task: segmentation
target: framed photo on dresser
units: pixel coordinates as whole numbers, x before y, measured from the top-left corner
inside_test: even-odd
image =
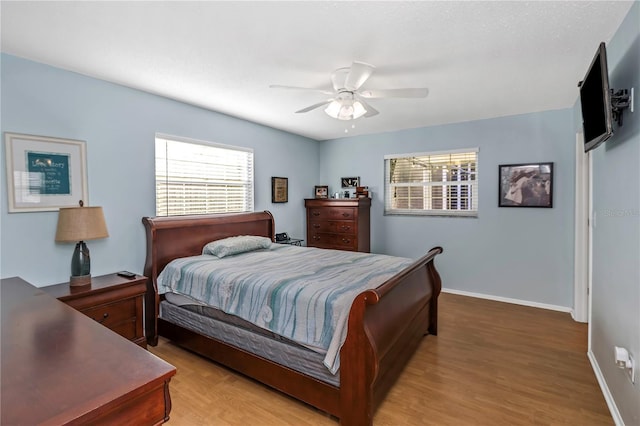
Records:
[[[315,198],[328,198],[328,186],[324,185],[325,186],[315,186]]]

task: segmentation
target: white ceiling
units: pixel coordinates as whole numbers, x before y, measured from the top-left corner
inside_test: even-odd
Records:
[[[7,53],[164,96],[318,140],[373,133],[571,107],[578,97],[577,82],[582,79],[600,41],[608,42],[631,7],[632,1],[495,1],[277,2],[228,1],[224,2],[1,2],[2,51]],[[369,101],[381,114],[345,123],[328,117],[321,108],[302,115],[293,112],[327,98],[322,94],[268,88],[269,84],[330,88],[330,72],[349,65],[355,60],[371,63],[378,68],[362,88],[429,87],[427,99],[373,99]]]

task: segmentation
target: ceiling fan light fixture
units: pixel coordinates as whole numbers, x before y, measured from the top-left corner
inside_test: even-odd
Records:
[[[349,120],[353,118],[353,115],[354,109],[351,101],[346,103],[343,103],[338,114],[338,119],[343,120]]]
[[[361,102],[348,99],[343,99],[341,100],[334,100],[329,104],[325,110],[325,113],[331,117],[340,120],[349,120],[356,119],[362,116],[367,112]]]
[[[342,106],[340,102],[336,100],[333,100],[324,110],[326,114],[333,118],[337,119],[340,112]]]
[[[353,119],[355,119],[359,118],[365,114],[367,113],[367,111],[360,101],[355,101],[353,104]]]

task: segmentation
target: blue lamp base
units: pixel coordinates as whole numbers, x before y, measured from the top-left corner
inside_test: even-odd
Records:
[[[90,263],[90,256],[89,249],[83,241],[81,241],[76,244],[74,252],[72,257],[71,268],[70,286],[83,286],[91,284]]]

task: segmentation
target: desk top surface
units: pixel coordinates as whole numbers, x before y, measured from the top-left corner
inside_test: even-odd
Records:
[[[1,403],[2,408],[0,424],[61,424],[80,419],[93,411],[118,403],[166,380],[175,374],[176,368],[23,280],[16,277],[0,280],[1,304]]]

